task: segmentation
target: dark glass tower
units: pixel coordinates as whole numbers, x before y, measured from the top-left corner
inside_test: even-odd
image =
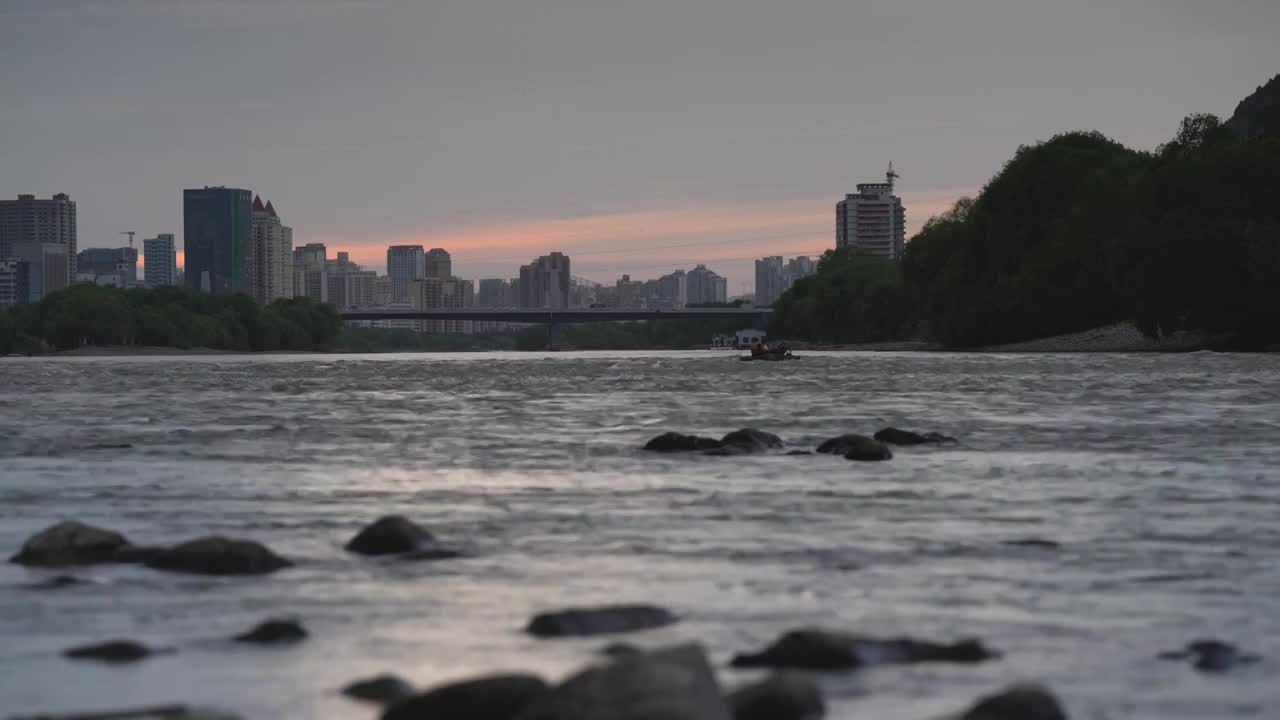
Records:
[[[186,285],[197,290],[215,293],[249,293],[247,269],[253,258],[249,257],[251,221],[251,191],[221,187],[206,187],[202,189],[184,189],[184,276]]]

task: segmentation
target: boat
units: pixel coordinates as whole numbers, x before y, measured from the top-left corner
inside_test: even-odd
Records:
[[[796,359],[789,346],[784,343],[781,343],[771,348],[766,344],[760,352],[753,350],[750,355],[740,356],[739,359],[743,361],[774,361],[791,360]]]

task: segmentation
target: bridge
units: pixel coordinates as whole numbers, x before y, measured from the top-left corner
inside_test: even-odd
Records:
[[[403,320],[454,320],[544,324],[548,326],[549,346],[554,348],[558,347],[560,325],[567,323],[652,320],[750,319],[763,322],[772,312],[771,308],[689,308],[674,310],[638,310],[607,308],[530,309],[524,308],[438,308],[409,310],[389,309],[368,309],[339,311],[343,321]]]

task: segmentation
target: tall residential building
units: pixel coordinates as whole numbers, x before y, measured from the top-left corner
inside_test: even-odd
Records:
[[[76,204],[66,193],[60,193],[47,200],[36,199],[34,195],[19,195],[16,200],[0,200],[0,259],[16,256],[16,246],[20,244],[45,243],[63,244],[67,265],[65,275],[70,280],[76,277],[77,245]]]
[[[686,274],[687,294],[687,304],[691,305],[723,303],[727,302],[727,279],[710,270],[704,265],[700,264]]]
[[[415,280],[423,279],[426,275],[426,255],[422,245],[394,245],[387,248],[387,275],[391,281],[394,300],[407,300],[410,284]]]
[[[858,193],[846,195],[845,199],[838,202],[836,208],[836,249],[851,247],[862,253],[899,260],[905,247],[905,211],[900,198],[894,195],[894,181],[898,176],[890,163],[885,183],[865,183],[857,185]]]
[[[138,253],[134,247],[121,247],[119,248],[86,248],[77,254],[77,277],[105,285],[126,288],[136,285],[137,279],[137,265]]]
[[[519,304],[516,289],[516,282],[506,279],[496,278],[498,279],[481,279],[475,298],[475,306],[485,308],[513,307]]]
[[[352,307],[352,302],[357,299],[349,294],[351,287],[347,276],[361,271],[360,267],[349,259],[349,253],[345,251],[339,251],[335,259],[328,260],[325,264],[325,272],[327,276],[327,302],[340,309]]]
[[[0,307],[23,304],[27,304],[30,300],[29,278],[30,262],[14,257],[5,259],[0,257]]]
[[[375,277],[373,288],[373,305],[376,307],[385,307],[394,302],[393,280],[387,275]]]
[[[268,304],[276,300],[293,297],[294,291],[292,228],[283,225],[271,201],[264,204],[259,196],[255,196],[252,205],[250,268],[249,273],[249,293],[259,304]]]
[[[192,288],[211,293],[250,293],[252,289],[247,280],[251,279],[254,260],[250,241],[251,225],[251,191],[222,187],[184,190],[184,267],[186,284]]]
[[[318,265],[323,267],[327,261],[327,250],[325,245],[321,243],[309,243],[293,250],[294,267],[304,267],[310,265]]]
[[[155,238],[143,240],[144,280],[146,287],[153,288],[177,284],[176,248],[173,234],[158,234]]]
[[[445,250],[440,248],[433,248],[425,254],[423,277],[447,280],[452,277],[451,255]]]
[[[785,290],[784,269],[784,264],[782,256],[771,256],[755,260],[755,304],[764,307],[771,306]]]
[[[520,306],[527,308],[565,308],[569,306],[571,276],[570,271],[570,258],[562,253],[555,252],[536,258],[531,264],[520,267]]]
[[[28,302],[37,303],[46,295],[68,287],[75,279],[67,273],[71,264],[67,258],[68,245],[62,243],[52,242],[33,242],[16,244],[12,251],[14,257],[28,263]]]

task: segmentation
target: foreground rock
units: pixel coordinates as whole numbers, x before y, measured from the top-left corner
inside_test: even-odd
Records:
[[[519,716],[519,720],[729,720],[732,716],[703,650],[698,645],[682,645],[655,651],[623,656],[606,665],[587,669],[571,677],[549,693],[534,700]]]
[[[395,703],[382,714],[382,720],[425,720],[463,718],[470,720],[515,720],[530,703],[548,692],[548,685],[538,676],[524,674],[510,674],[488,676],[438,687],[420,695],[412,696]]]
[[[927,444],[940,444],[958,442],[955,438],[932,432],[921,434],[889,427],[876,432],[873,438],[885,443],[901,446],[913,446]]]
[[[15,717],[10,720],[241,720],[238,716],[214,710],[195,708],[184,705],[164,705],[138,708],[83,712],[57,715],[45,714],[29,717]]]
[[[67,658],[93,660],[111,663],[124,663],[140,661],[153,654],[165,651],[150,648],[137,642],[126,640],[114,640],[105,642],[75,647],[64,651],[63,655]]]
[[[1184,650],[1160,653],[1159,658],[1169,660],[1189,660],[1195,669],[1208,672],[1224,672],[1240,665],[1256,663],[1261,659],[1258,655],[1241,652],[1235,645],[1216,640],[1199,640],[1189,644]]]
[[[1055,697],[1046,689],[1037,685],[1021,685],[1012,687],[1002,692],[979,699],[972,707],[961,716],[960,720],[1067,720],[1066,714]]]
[[[373,556],[417,552],[426,544],[434,542],[434,537],[425,529],[400,515],[391,515],[382,517],[362,530],[344,546],[348,551]]]
[[[252,541],[226,538],[221,536],[210,536],[189,541],[171,548],[152,550],[143,561],[147,567],[161,570],[209,575],[257,575],[270,573],[293,564],[259,543]]]
[[[715,439],[674,432],[668,432],[653,438],[644,446],[644,450],[660,452],[686,452],[712,450],[721,447],[721,442]]]
[[[893,455],[889,447],[879,440],[856,434],[846,434],[828,440],[819,445],[816,452],[826,454],[838,454],[850,460],[865,461],[879,461],[892,459]]]
[[[526,631],[537,637],[579,637],[632,632],[657,628],[676,623],[678,619],[674,614],[663,608],[647,605],[620,605],[592,608],[573,608],[538,614],[527,624]]]
[[[297,621],[285,619],[270,619],[261,623],[249,631],[234,637],[235,642],[267,645],[290,644],[305,640],[309,634]]]
[[[10,558],[10,562],[30,566],[53,567],[118,562],[119,551],[130,546],[129,541],[119,533],[72,520],[57,523],[36,534],[27,540],[17,554]]]
[[[784,444],[780,437],[774,434],[750,428],[744,428],[726,434],[720,441],[722,450],[740,453],[760,453],[783,448]]]
[[[386,674],[353,682],[342,689],[343,694],[352,698],[388,705],[404,700],[414,695],[416,691],[412,685],[400,677],[389,674]]]
[[[878,639],[814,628],[790,631],[760,652],[736,655],[731,662],[734,667],[761,667],[818,670],[844,670],[877,665],[928,662],[974,663],[997,657],[997,653],[986,648],[977,640],[965,640],[952,644],[941,644],[905,638]]]
[[[790,673],[774,675],[762,681],[745,686],[731,693],[727,698],[735,720],[806,720],[822,717],[825,712],[825,704],[821,692],[814,681],[802,675]]]

